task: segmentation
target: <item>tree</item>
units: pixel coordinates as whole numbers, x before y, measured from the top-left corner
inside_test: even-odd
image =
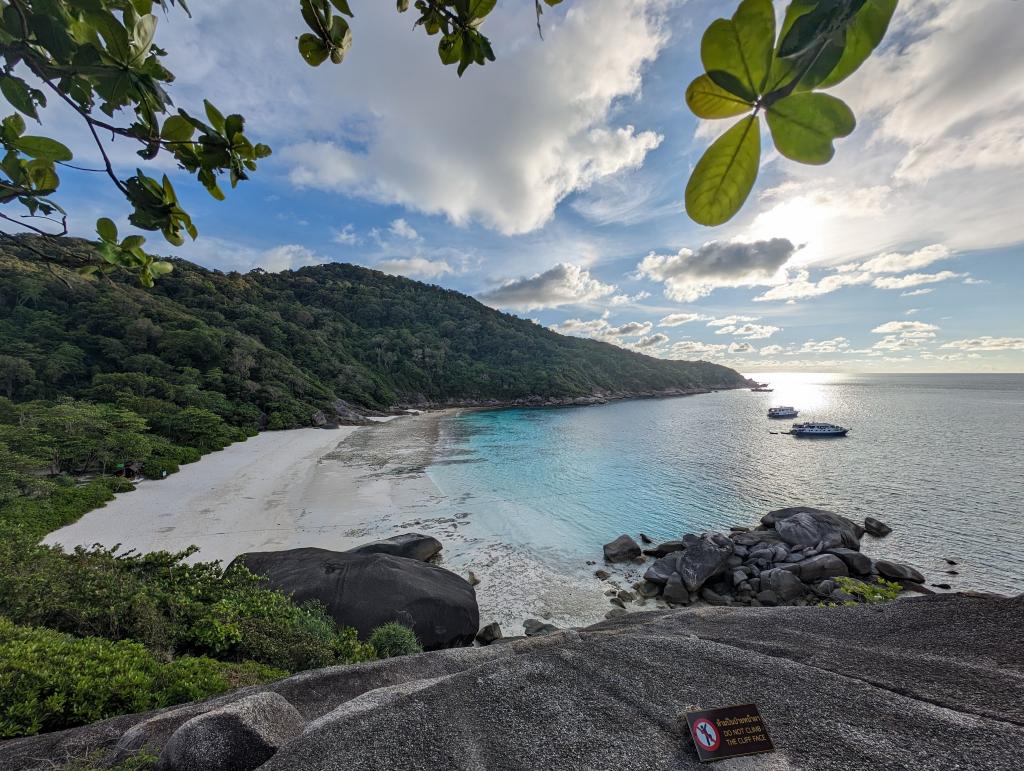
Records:
[[[150,176],[141,168],[124,180],[115,171],[102,136],[136,143],[143,164],[166,153],[217,200],[224,200],[223,182],[233,188],[248,177],[272,149],[248,138],[244,116],[224,113],[206,100],[200,110],[173,109],[168,89],[174,77],[162,64],[166,52],[156,44],[158,20],[153,6],[189,13],[186,0],[0,0],[0,93],[17,112],[0,121],[0,141],[6,153],[0,163],[0,205],[21,206],[25,212],[19,218],[0,211],[0,219],[47,237],[68,234],[68,215],[55,199],[61,181],[57,170],[74,169],[103,173],[131,206],[130,223],[141,231],[159,232],[176,247],[199,234],[167,175]],[[784,156],[806,163],[825,163],[832,155],[832,140],[853,131],[853,114],[836,98],[812,91],[834,85],[852,73],[881,41],[898,0],[791,0],[777,44],[772,0],[743,0],[731,20],[716,20],[704,35],[701,52],[706,71],[687,91],[688,104],[700,118],[745,117],[711,146],[693,172],[686,194],[687,210],[698,223],[717,225],[737,213],[754,183],[760,153],[759,114],[764,111],[776,146]],[[415,0],[416,27],[437,38],[439,59],[462,75],[469,66],[495,60],[494,50],[480,28],[498,0]],[[352,43],[350,0],[300,0],[300,13],[310,30],[298,38],[298,53],[310,66],[342,62]],[[87,274],[129,269],[147,286],[174,266],[145,252],[143,235],[121,236],[110,217],[96,221],[99,259],[78,266]],[[81,169],[66,146],[51,137],[27,133],[26,118],[40,122],[49,98],[61,100],[73,110],[102,155],[102,169]],[[47,260],[50,255],[29,243],[11,241]],[[410,0],[396,0],[398,13],[410,11]],[[539,30],[542,0],[534,0]],[[117,122],[124,113],[132,115],[130,123]],[[563,0],[543,0],[552,7]]]

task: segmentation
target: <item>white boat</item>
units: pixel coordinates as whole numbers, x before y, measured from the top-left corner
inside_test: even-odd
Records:
[[[778,407],[772,407],[768,409],[768,418],[793,418],[797,417],[799,413],[795,408],[787,406],[782,406]]]
[[[849,429],[834,424],[813,422],[805,422],[807,423],[794,424],[789,433],[795,436],[821,437],[844,436],[848,433]]]

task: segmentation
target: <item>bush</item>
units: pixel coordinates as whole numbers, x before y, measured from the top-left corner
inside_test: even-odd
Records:
[[[224,692],[240,685],[263,682],[282,676],[283,672],[254,664],[228,665],[205,658],[183,658],[162,664],[141,644],[123,641],[116,642],[93,637],[79,638],[46,629],[17,626],[0,616],[0,738],[9,738],[90,723],[116,715],[143,711],[189,701]]]
[[[374,649],[379,658],[387,658],[421,653],[423,649],[413,630],[396,622],[390,622],[375,629],[371,635],[368,642]]]
[[[837,577],[835,580],[841,590],[846,593],[853,596],[859,602],[871,604],[889,601],[897,598],[902,591],[900,584],[876,576],[870,583],[849,577]]]
[[[164,456],[151,456],[143,462],[142,472],[144,476],[150,479],[162,479],[170,474],[176,473],[179,469],[179,465],[177,461],[172,458]]]
[[[45,490],[36,497],[21,497],[0,506],[0,531],[10,528],[21,530],[40,539],[46,534],[75,521],[89,511],[100,506],[113,499],[115,493],[133,489],[133,485],[126,479],[115,477],[104,477],[79,485],[66,478],[60,477],[55,480],[44,482]]]
[[[77,548],[72,554],[36,544],[30,535],[11,533],[0,539],[0,613],[18,624],[48,627],[79,636],[97,635],[114,640],[135,640],[163,658],[184,654],[203,655],[236,662],[251,660],[289,671],[369,660],[375,656],[372,646],[359,643],[353,630],[339,629],[320,603],[297,604],[283,593],[266,588],[255,575],[241,567],[224,572],[219,563],[184,563],[194,552],[117,555],[114,550]]]

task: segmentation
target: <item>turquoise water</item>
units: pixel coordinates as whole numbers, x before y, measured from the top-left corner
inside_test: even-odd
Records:
[[[933,581],[949,581],[955,588],[1024,592],[1024,375],[851,375],[802,373],[757,376],[775,387],[774,393],[731,391],[684,398],[622,402],[598,407],[470,412],[444,420],[440,459],[427,472],[457,510],[468,512],[472,537],[511,544],[556,572],[576,569],[601,556],[601,545],[622,533],[645,533],[660,541],[689,532],[750,525],[771,508],[804,504],[828,508],[858,520],[869,514],[890,523],[895,532],[883,541],[866,542],[865,551],[911,562]],[[770,432],[784,430],[791,422],[766,419],[768,406],[795,405],[803,419],[837,422],[852,429],[843,439],[802,439]],[[944,557],[958,561],[959,577],[946,576]]]

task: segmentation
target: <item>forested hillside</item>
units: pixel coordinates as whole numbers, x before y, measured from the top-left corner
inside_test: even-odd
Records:
[[[531,396],[577,396],[600,392],[732,386],[743,380],[731,369],[702,362],[663,361],[603,343],[560,336],[529,321],[492,310],[464,294],[350,265],[331,264],[282,273],[219,273],[182,261],[152,289],[142,288],[130,277],[86,281],[69,270],[47,268],[27,250],[7,247],[0,255],[0,392],[17,402],[68,396],[123,405],[151,421],[173,405],[208,410],[233,426],[281,428],[307,425],[314,410],[328,408],[337,397],[365,408],[454,399],[512,399]],[[73,241],[69,252],[53,255],[63,264],[74,265],[88,245]]]

